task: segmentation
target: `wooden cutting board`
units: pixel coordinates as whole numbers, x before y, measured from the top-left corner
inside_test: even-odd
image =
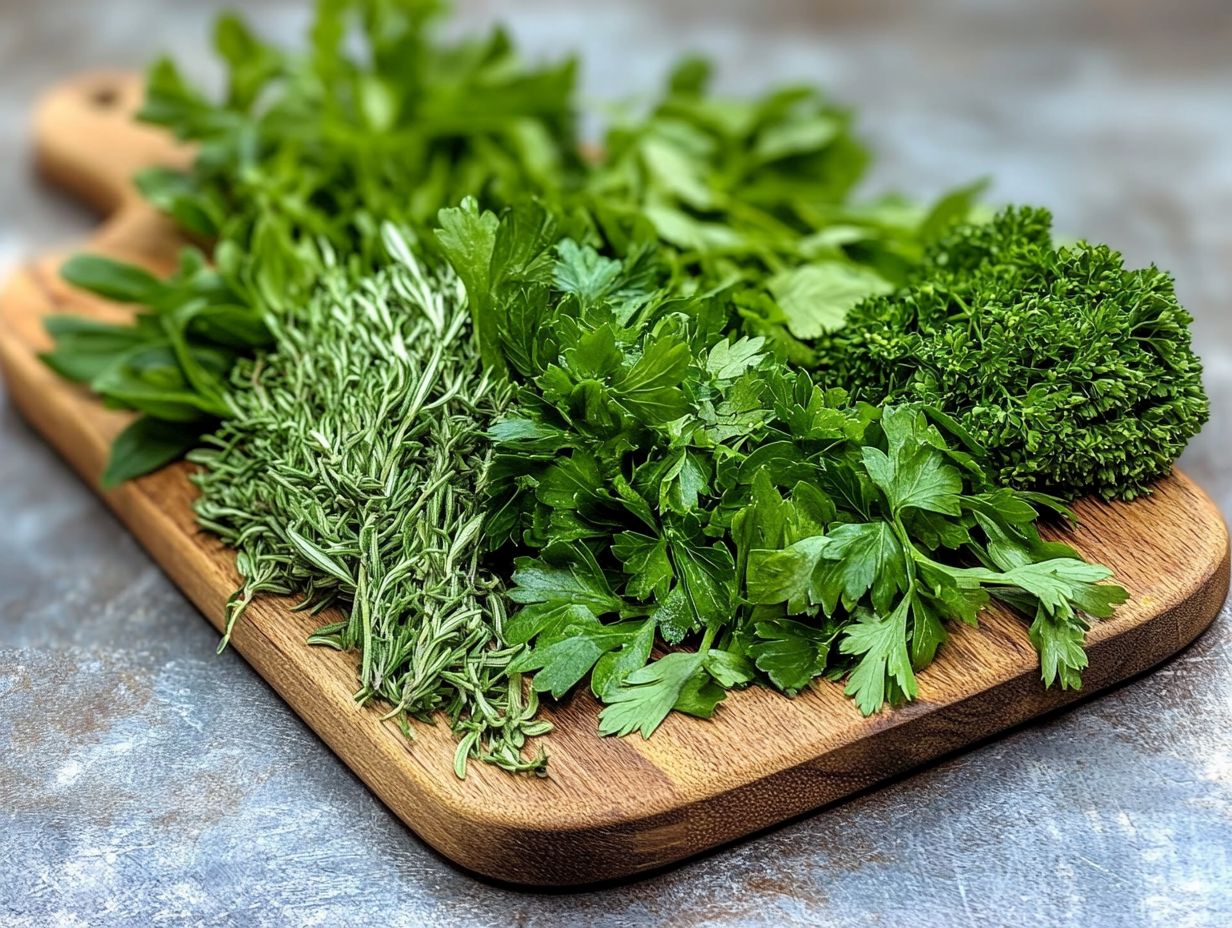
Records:
[[[551,755],[549,778],[515,777],[477,763],[463,782],[452,774],[453,741],[446,727],[420,728],[414,743],[350,699],[355,685],[354,658],[303,643],[316,620],[288,611],[288,602],[270,599],[256,603],[236,630],[232,646],[418,836],[464,867],[497,879],[521,884],[574,885],[620,877],[675,862],[836,800],[1139,674],[1185,647],[1213,621],[1228,591],[1228,536],[1222,518],[1208,496],[1179,472],[1159,483],[1153,496],[1130,504],[1079,503],[1081,527],[1066,534],[1089,558],[1110,565],[1132,599],[1089,635],[1090,664],[1081,693],[1044,690],[1022,620],[1002,610],[986,611],[980,630],[957,627],[935,664],[920,675],[918,702],[865,720],[835,684],[822,684],[792,700],[758,687],[731,695],[710,722],[673,715],[652,738],[601,739],[595,736],[597,704],[583,692],[546,711],[558,728],[546,741]],[[128,121],[140,95],[140,81],[129,75],[95,75],[55,88],[37,108],[34,135],[42,173],[108,215],[86,249],[168,271],[180,242],[172,226],[140,203],[127,182],[134,169],[151,164],[183,164],[188,156],[161,133]],[[63,254],[39,259],[17,273],[0,298],[0,355],[12,402],[88,483],[96,487],[110,440],[127,421],[125,414],[105,411],[87,392],[60,381],[35,358],[48,344],[40,319],[53,311],[116,319],[125,311],[68,288],[57,276]],[[194,526],[186,465],[177,465],[103,495],[105,501],[216,628],[221,625],[225,599],[239,583],[229,552]]]

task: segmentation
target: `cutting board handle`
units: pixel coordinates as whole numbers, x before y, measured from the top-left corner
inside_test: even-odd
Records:
[[[184,167],[191,161],[191,151],[161,129],[133,121],[144,95],[144,81],[140,75],[122,70],[81,75],[54,86],[39,101],[34,112],[33,133],[39,171],[55,185],[68,191],[107,216],[139,200],[131,179],[138,170],[157,165]]]

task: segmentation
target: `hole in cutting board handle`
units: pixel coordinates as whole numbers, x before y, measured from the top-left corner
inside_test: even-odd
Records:
[[[114,108],[118,103],[120,99],[120,92],[112,85],[102,85],[90,91],[89,96],[89,101],[93,107],[104,110]]]

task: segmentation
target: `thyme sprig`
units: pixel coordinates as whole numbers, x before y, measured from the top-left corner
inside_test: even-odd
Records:
[[[360,653],[358,702],[382,701],[410,737],[409,720],[445,715],[459,739],[454,770],[463,777],[468,758],[476,757],[509,770],[543,770],[546,755],[523,756],[526,739],[550,730],[550,723],[534,719],[538,701],[507,668],[523,649],[502,644],[506,603],[500,579],[479,565],[490,447],[484,433],[509,402],[510,387],[484,371],[470,335],[463,288],[449,272],[427,277],[399,233],[387,225],[383,237],[393,263],[357,286],[328,256],[320,289],[304,308],[277,327],[275,349],[236,366],[226,398],[230,416],[190,459],[202,466],[196,510],[200,524],[234,547],[244,584],[229,603],[224,643],[256,593],[302,594],[301,610],[340,606],[347,617],[316,630],[312,643]]]

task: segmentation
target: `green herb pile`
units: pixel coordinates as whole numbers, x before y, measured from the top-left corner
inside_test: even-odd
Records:
[[[109,405],[143,413],[117,443],[104,482],[112,486],[177,459],[218,422],[229,370],[237,358],[270,344],[269,321],[294,311],[317,284],[320,244],[331,247],[354,282],[380,266],[380,223],[394,221],[416,238],[435,226],[437,212],[473,195],[491,209],[534,195],[568,216],[577,230],[620,253],[662,241],[683,290],[744,280],[743,314],[805,360],[810,349],[798,341],[833,327],[859,298],[898,283],[937,231],[968,214],[973,190],[957,191],[928,211],[891,199],[855,204],[849,197],[868,160],[844,112],[807,87],[775,92],[755,101],[722,100],[704,94],[707,67],[694,61],[675,71],[662,102],[645,117],[613,126],[599,161],[584,161],[576,132],[575,63],[525,67],[502,29],[483,39],[444,44],[430,29],[443,7],[437,0],[320,0],[306,51],[291,52],[260,40],[233,14],[218,19],[213,43],[227,70],[226,91],[218,101],[193,88],[170,60],[158,60],[148,73],[146,101],[138,116],[199,147],[191,170],[148,169],[135,178],[145,198],[174,219],[196,245],[184,250],[181,273],[162,283],[138,268],[89,255],[67,263],[63,276],[74,285],[143,308],[131,327],[57,319],[49,328],[56,344],[46,358],[62,375],[87,384]]]
[[[968,217],[980,184],[951,192],[927,209],[891,196],[864,202],[851,197],[870,162],[870,154],[852,133],[852,116],[812,87],[787,87],[754,100],[719,99],[707,93],[710,69],[706,61],[688,60],[672,73],[665,96],[644,119],[616,123],[605,136],[602,159],[594,164],[575,203],[580,203],[592,236],[623,256],[639,243],[656,242],[660,259],[670,267],[675,285],[686,292],[736,285],[736,305],[747,327],[774,340],[782,352],[803,363],[813,357],[807,341],[840,326],[847,311],[864,296],[884,292],[905,281],[926,246],[953,223]]]
[[[326,266],[315,295],[277,334],[277,349],[237,365],[226,397],[229,419],[190,459],[203,466],[193,480],[202,491],[195,505],[199,522],[235,548],[244,586],[229,603],[226,638],[254,596],[264,592],[303,595],[301,609],[345,608],[347,620],[317,629],[310,642],[360,653],[358,702],[380,697],[391,716],[427,720],[442,711],[460,738],[456,766],[460,776],[472,755],[510,770],[541,769],[547,757],[522,758],[525,739],[551,727],[534,719],[538,700],[525,697],[519,676],[507,672],[517,651],[502,640],[506,613],[501,580],[480,563],[486,510],[483,490],[491,451],[484,433],[508,403],[509,386],[486,373],[469,336],[464,293],[450,273],[424,274],[399,233],[386,226],[384,237],[394,263],[355,287],[336,266]]]
[[[143,413],[115,447],[105,480],[111,486],[182,456],[221,416],[228,371],[238,357],[270,344],[269,321],[295,311],[319,283],[321,243],[330,246],[353,281],[376,269],[383,258],[379,232],[382,221],[398,222],[414,232],[431,226],[439,209],[475,193],[494,206],[530,192],[546,196],[569,183],[580,161],[573,131],[573,63],[536,69],[521,66],[507,36],[498,29],[485,39],[448,45],[430,38],[426,26],[440,10],[436,0],[320,0],[307,51],[290,53],[257,39],[235,15],[220,17],[213,40],[228,72],[226,94],[216,103],[191,87],[168,59],[151,67],[141,118],[199,146],[191,171],[150,168],[135,179],[146,199],[170,215],[189,237],[210,250],[212,268],[197,247],[185,248],[180,274],[162,284],[140,269],[91,256],[70,261],[63,270],[69,283],[143,308],[132,327],[57,321],[49,328],[57,344],[46,358],[61,374],[89,385],[107,404]]]
[[[1208,415],[1185,315],[1162,271],[1132,271],[1105,245],[1054,247],[1046,211],[1013,208],[984,223],[976,184],[925,206],[855,193],[869,159],[847,112],[810,87],[779,90],[751,102],[713,98],[704,62],[686,61],[648,112],[619,118],[588,157],[575,133],[574,66],[522,67],[505,35],[449,46],[432,38],[432,0],[321,0],[307,52],[289,53],[257,41],[234,17],[221,20],[215,40],[231,74],[225,99],[208,102],[163,61],[153,69],[144,117],[200,144],[192,170],[143,174],[141,189],[196,241],[169,280],[98,256],[75,257],[63,269],[70,282],[139,308],[128,327],[54,318],[48,364],[140,417],[116,442],[105,480],[118,483],[195,450],[198,520],[234,547],[244,583],[229,607],[227,632],[260,593],[298,594],[310,611],[337,605],[345,618],[316,632],[311,642],[357,653],[359,699],[404,722],[447,717],[459,739],[455,770],[477,757],[511,770],[543,770],[547,757],[526,742],[551,727],[535,717],[541,693],[560,701],[586,686],[601,703],[600,733],[650,735],[672,711],[710,718],[729,690],[758,683],[792,695],[822,678],[841,682],[863,714],[909,700],[957,621],[972,626],[993,599],[1021,615],[1048,685],[1080,686],[1087,623],[1109,615],[1127,593],[1065,542],[1043,540],[1042,522],[1063,530],[1074,497],[1132,498],[1165,472]]]
[[[962,226],[932,248],[905,290],[861,302],[822,352],[827,379],[874,399],[927,403],[953,416],[987,452],[988,471],[1009,486],[1048,489],[1071,499],[1086,494],[1132,499],[1164,473],[1209,417],[1208,402],[1201,383],[1201,365],[1190,346],[1190,316],[1177,302],[1171,277],[1154,267],[1130,271],[1108,246],[1083,243],[1058,249],[1051,241],[1051,214],[1038,208],[1005,211],[987,226]]]
[[[1040,507],[1065,513],[1056,499],[994,486],[970,454],[915,407],[851,405],[842,389],[824,390],[765,351],[765,339],[726,336],[727,310],[719,296],[682,297],[655,287],[646,261],[621,264],[567,238],[554,247],[549,222],[532,209],[510,212],[500,224],[470,204],[443,214],[442,238],[482,317],[520,385],[514,406],[490,429],[499,451],[492,480],[497,503],[488,533],[535,552],[517,559],[510,598],[524,606],[505,629],[509,642],[534,645],[513,667],[534,672],[533,688],[560,697],[584,679],[607,705],[600,717],[601,733],[650,735],[672,709],[708,717],[729,688],[757,680],[793,694],[819,675],[842,679],[864,713],[916,695],[915,672],[930,664],[952,619],[973,624],[992,595],[1029,615],[1046,682],[1077,687],[1084,658],[1085,615],[1104,618],[1126,595],[1120,587],[1096,585],[1111,574],[1063,544],[1042,542],[1034,526]],[[654,641],[693,647],[650,660]]]

